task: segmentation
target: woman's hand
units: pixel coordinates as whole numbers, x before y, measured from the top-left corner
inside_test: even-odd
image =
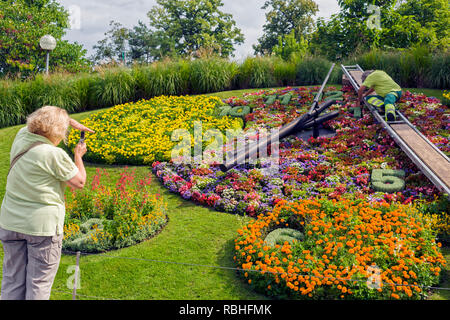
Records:
[[[69,123],[71,127],[80,131],[86,131],[91,133],[95,133],[94,131],[87,127],[81,124],[75,120],[71,118]]]
[[[83,142],[81,142],[77,144],[74,149],[74,155],[79,157],[82,158],[87,151],[87,148],[85,143]]]

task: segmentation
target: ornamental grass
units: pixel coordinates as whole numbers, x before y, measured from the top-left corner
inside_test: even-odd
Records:
[[[304,200],[292,202],[281,200],[268,215],[259,215],[257,219],[238,231],[239,235],[235,240],[235,261],[246,281],[255,289],[271,297],[298,299],[420,299],[427,293],[424,286],[432,286],[439,282],[440,272],[445,265],[445,261],[435,240],[435,235],[428,223],[414,206],[383,203],[368,203],[364,201],[353,201],[345,199],[334,200]],[[288,228],[300,231],[303,235],[303,240],[284,240],[281,244],[270,245],[265,241],[266,235],[278,228]]]

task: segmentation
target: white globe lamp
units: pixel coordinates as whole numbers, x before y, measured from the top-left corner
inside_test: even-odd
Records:
[[[46,73],[48,76],[49,70],[49,56],[50,52],[54,50],[56,47],[56,40],[53,36],[49,35],[44,35],[44,36],[40,38],[40,46],[42,49],[47,51],[46,62]]]

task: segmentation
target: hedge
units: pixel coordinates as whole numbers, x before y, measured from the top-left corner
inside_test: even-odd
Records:
[[[93,109],[104,108],[161,95],[176,95],[199,94],[237,89],[269,87],[315,85],[322,83],[332,63],[323,57],[307,56],[300,60],[287,62],[278,57],[249,57],[240,64],[222,58],[214,57],[192,60],[181,59],[160,61],[147,65],[136,65],[131,68],[119,67],[98,70],[93,73],[40,75],[28,80],[0,80],[0,128],[24,123],[27,115],[44,105],[55,105],[74,113]],[[427,50],[418,48],[407,51],[380,52],[374,51],[346,60],[345,64],[359,63],[364,69],[383,69],[404,87],[413,87],[446,88],[450,87],[450,52],[431,53]],[[342,71],[336,65],[328,83],[335,84],[341,83]]]

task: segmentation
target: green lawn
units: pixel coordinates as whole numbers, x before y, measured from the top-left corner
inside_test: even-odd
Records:
[[[98,298],[115,299],[199,299],[205,300],[214,299],[265,299],[265,297],[254,293],[251,288],[237,277],[235,271],[210,267],[214,266],[233,267],[233,249],[236,230],[248,222],[249,218],[219,212],[185,201],[178,196],[169,192],[154,178],[152,184],[153,191],[162,195],[168,203],[169,222],[163,231],[154,238],[132,247],[110,252],[104,255],[94,255],[82,256],[80,261],[81,275],[81,286],[79,299],[94,299]],[[15,135],[21,126],[0,129],[0,151],[3,156],[0,159],[0,195],[3,199],[7,172],[9,167],[9,151]],[[71,289],[66,286],[71,274],[67,273],[69,266],[75,265],[75,257],[71,255],[63,255],[58,273],[53,288],[51,299],[71,299]],[[252,89],[211,94],[223,98],[234,96],[241,96]],[[432,299],[450,299],[448,291],[433,293]],[[442,286],[450,287],[450,274],[448,266],[444,273]],[[137,175],[144,175],[151,171],[149,167],[135,167]],[[99,110],[72,115],[76,120],[80,120]],[[88,178],[94,176],[97,166],[87,164]],[[101,166],[113,174],[118,172],[118,167]],[[446,259],[450,263],[450,248],[444,248]],[[3,257],[3,250],[0,244],[0,256]],[[127,258],[114,258],[110,256],[125,257]],[[159,261],[146,261],[142,259]]]

